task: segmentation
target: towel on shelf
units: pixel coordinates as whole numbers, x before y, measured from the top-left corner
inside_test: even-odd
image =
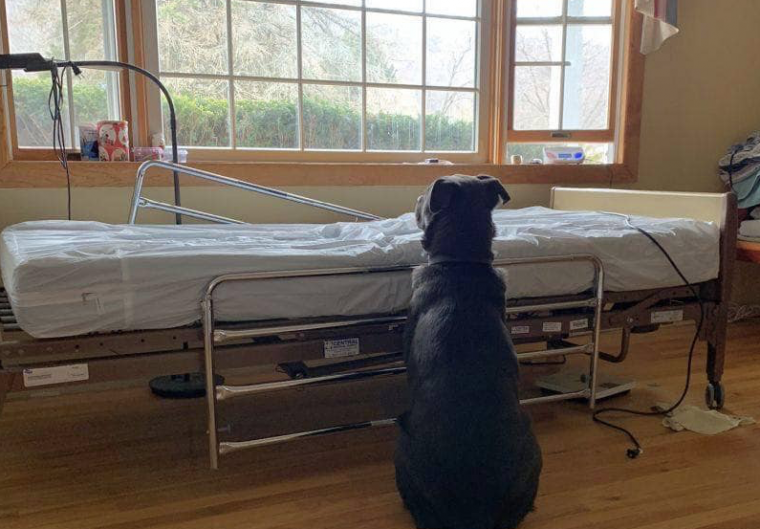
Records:
[[[741,223],[739,233],[743,238],[760,238],[760,220],[746,220]]]

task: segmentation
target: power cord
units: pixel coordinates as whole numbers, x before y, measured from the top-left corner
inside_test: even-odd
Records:
[[[81,73],[77,67],[64,65],[59,73],[58,68],[54,66],[51,70],[52,86],[49,94],[48,103],[49,110],[53,125],[53,149],[58,159],[66,174],[67,188],[67,219],[72,221],[72,203],[71,180],[70,169],[68,163],[68,153],[65,140],[65,129],[62,114],[62,110],[64,99],[63,80],[69,67],[77,74]]]
[[[629,215],[611,213],[609,214],[624,217],[627,226],[641,233],[653,243],[665,257],[683,282],[690,290],[692,294],[697,300],[700,307],[700,315],[696,331],[692,340],[688,354],[687,371],[684,389],[676,403],[664,410],[652,408],[652,411],[644,411],[613,407],[597,410],[591,415],[594,421],[623,433],[630,439],[634,446],[625,452],[630,459],[634,459],[643,453],[643,448],[634,434],[624,427],[611,423],[598,416],[609,413],[626,413],[641,416],[663,416],[669,414],[680,406],[687,396],[690,386],[693,359],[696,345],[703,326],[704,318],[704,304],[694,285],[690,283],[664,247],[656,240],[654,236],[645,230],[633,224]]]

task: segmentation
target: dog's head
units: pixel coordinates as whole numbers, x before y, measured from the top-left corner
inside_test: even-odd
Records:
[[[490,259],[491,254],[490,247],[495,231],[492,221],[492,212],[494,208],[509,201],[509,195],[498,179],[484,175],[477,177],[454,175],[440,178],[434,182],[418,200],[415,211],[417,224],[424,231],[423,247],[432,256],[437,254],[456,260],[475,260]]]

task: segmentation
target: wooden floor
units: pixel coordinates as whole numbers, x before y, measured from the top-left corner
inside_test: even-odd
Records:
[[[0,528],[144,529],[155,528],[405,528],[413,527],[396,494],[392,461],[394,428],[367,430],[254,450],[224,459],[222,471],[207,471],[203,402],[170,402],[152,398],[143,387],[116,391],[7,402],[0,424]],[[523,529],[760,529],[760,426],[743,427],[715,437],[666,430],[657,418],[625,417],[622,422],[640,436],[646,452],[633,462],[623,454],[628,445],[622,435],[592,423],[586,408],[576,403],[557,403],[531,408],[546,463],[536,512],[528,517]],[[645,408],[654,402],[676,398],[683,382],[686,350],[693,328],[682,327],[634,337],[632,355],[624,365],[602,368],[634,376],[640,385],[631,396],[620,398],[614,403]],[[726,378],[728,412],[760,418],[760,321],[732,326]],[[271,427],[288,425],[304,416],[314,419],[313,409],[323,398],[369,406],[370,396],[347,389],[325,397],[312,391],[295,394],[300,404],[279,393],[269,401],[257,400],[239,414]],[[704,388],[704,348],[700,346],[690,402],[701,405]],[[531,368],[523,369],[529,379]]]

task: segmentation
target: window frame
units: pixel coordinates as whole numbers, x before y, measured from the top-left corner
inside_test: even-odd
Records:
[[[555,130],[519,130],[514,128],[514,112],[506,113],[504,143],[550,143],[554,142],[575,143],[616,143],[616,127],[620,110],[618,106],[621,51],[624,47],[625,34],[624,30],[625,14],[622,6],[627,0],[612,0],[612,39],[611,48],[608,125],[606,129],[590,130],[559,129]],[[517,16],[517,0],[512,0],[510,4],[508,27],[509,28],[508,53],[509,65],[506,72],[506,81],[508,88],[505,103],[510,109],[514,105],[516,56],[516,34],[518,24],[532,25],[549,24],[561,24],[563,28],[563,38],[562,49],[566,51],[566,28],[580,17],[569,17],[566,11],[570,0],[563,0],[563,12],[560,17],[541,19],[525,19],[521,23]],[[560,97],[565,98],[562,89]]]
[[[482,12],[484,17],[490,16],[492,31],[488,48],[490,84],[481,88],[490,92],[487,101],[484,95],[481,111],[488,107],[487,142],[487,157],[484,163],[459,162],[452,165],[412,164],[401,161],[358,161],[336,162],[329,160],[295,161],[289,156],[268,162],[234,159],[228,156],[223,160],[204,160],[194,157],[189,160],[192,166],[265,185],[282,186],[348,186],[425,185],[438,176],[455,173],[468,174],[488,173],[512,184],[610,184],[635,182],[637,178],[645,59],[639,52],[643,17],[634,10],[633,2],[624,0],[618,21],[621,25],[617,72],[614,78],[619,94],[616,105],[615,158],[612,164],[568,166],[528,165],[509,165],[505,163],[507,107],[501,103],[508,88],[507,57],[510,48],[508,19],[511,1],[488,0],[490,5],[489,13]],[[5,87],[0,94],[0,188],[66,188],[66,177],[50,149],[41,149],[37,152],[15,152],[12,147],[13,121],[9,119],[9,88]],[[79,162],[73,156],[70,164],[73,187],[132,187],[138,162]],[[126,0],[117,2],[118,44],[120,58],[142,66],[149,66],[145,60],[142,35],[149,29],[141,19],[143,1]],[[140,76],[122,72],[122,114],[129,120],[133,144],[150,144],[144,119],[153,111],[146,93],[148,83]],[[161,187],[171,185],[168,173],[157,172],[145,185]],[[0,30],[5,28],[5,0],[0,0]]]
[[[302,140],[298,149],[276,149],[236,148],[235,128],[234,95],[230,97],[229,115],[231,147],[185,147],[195,161],[218,161],[221,153],[225,160],[277,162],[279,161],[339,163],[350,162],[372,162],[401,163],[420,162],[430,158],[441,158],[457,163],[485,163],[489,158],[488,140],[489,134],[488,126],[491,100],[492,74],[490,69],[492,20],[490,15],[493,3],[500,0],[479,0],[478,11],[475,17],[465,17],[427,14],[424,10],[419,13],[373,8],[327,4],[321,3],[317,0],[307,0],[305,7],[316,7],[358,12],[362,14],[362,80],[357,82],[339,82],[306,79],[301,76],[300,67],[298,79],[288,81],[299,87],[299,108],[302,103],[302,85],[326,85],[330,84],[361,87],[363,100],[361,128],[362,150],[353,151],[331,150],[305,150]],[[428,18],[473,20],[477,23],[476,40],[477,49],[475,81],[474,87],[439,87],[426,84],[426,53],[422,54],[422,83],[417,85],[375,83],[367,81],[365,64],[366,56],[366,16],[368,12],[418,16],[422,17],[423,45],[424,50]],[[368,88],[410,88],[422,91],[421,112],[421,145],[424,147],[426,90],[441,90],[472,92],[475,96],[478,107],[474,122],[477,138],[474,151],[378,151],[366,150],[367,142],[365,126],[366,106],[366,90]],[[142,1],[143,38],[142,49],[154,51],[145,55],[145,63],[150,71],[159,72],[156,0]],[[157,89],[149,86],[147,90],[149,112],[148,127],[151,131],[161,130],[161,100]],[[229,73],[209,76],[216,79],[265,81],[267,79]],[[283,5],[300,5],[302,0],[268,0]],[[193,74],[180,74],[170,72],[165,75],[169,78],[193,78]],[[224,0],[228,16],[227,23],[229,33],[231,26],[229,16],[231,0]],[[228,33],[228,54],[232,52]],[[299,124],[304,123],[299,109]],[[300,126],[299,137],[304,132]],[[268,81],[280,81],[273,78]]]
[[[18,139],[13,88],[13,77],[10,72],[4,72],[6,89],[0,110],[7,114],[7,119],[3,116],[5,128],[0,139],[10,151],[11,159],[16,160],[34,161],[55,160],[56,156],[52,148],[32,147],[19,146]],[[113,0],[113,28],[104,28],[104,32],[114,30],[115,44],[114,52],[118,61],[128,61],[128,46],[126,6],[123,1]],[[123,72],[118,72],[118,102],[121,119],[132,122],[132,98],[128,76]],[[2,36],[0,44],[4,53],[9,53],[10,47],[6,6],[6,0],[0,0],[0,32]],[[73,103],[72,80],[72,74],[68,73],[64,81],[67,107],[71,108]],[[67,146],[70,152],[79,152],[79,145],[74,145],[75,125],[71,122],[69,126],[72,144]],[[67,31],[67,21],[64,20],[64,31]],[[130,130],[130,142],[134,131]],[[61,14],[65,19],[66,11]],[[68,49],[68,43],[64,46]]]

